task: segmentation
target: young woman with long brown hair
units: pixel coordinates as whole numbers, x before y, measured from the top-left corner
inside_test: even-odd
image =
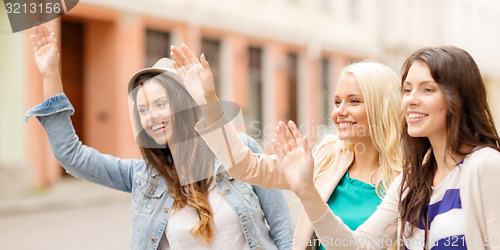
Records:
[[[277,147],[289,184],[301,200],[318,236],[331,248],[364,249],[382,249],[396,243],[401,249],[500,249],[500,197],[499,193],[500,159],[499,139],[487,101],[486,91],[477,65],[467,52],[457,47],[444,46],[421,49],[408,58],[402,68],[402,104],[406,119],[401,143],[404,154],[403,174],[394,181],[381,204],[372,216],[355,231],[349,230],[321,199],[312,182],[313,159],[306,141],[302,136],[288,137]],[[289,142],[299,144],[296,149],[289,150]]]
[[[36,28],[32,38],[36,64],[43,77],[44,95],[47,100],[28,111],[27,117],[34,116],[40,121],[47,133],[52,151],[58,161],[69,173],[87,180],[132,194],[132,224],[130,244],[131,249],[290,249],[292,226],[285,199],[281,191],[263,189],[231,178],[214,158],[210,150],[194,130],[195,122],[201,117],[201,111],[184,87],[172,64],[172,60],[165,58],[160,60],[151,68],[142,69],[130,79],[128,86],[132,123],[137,142],[143,155],[143,159],[121,159],[101,153],[82,144],[75,133],[70,118],[74,110],[64,93],[58,70],[59,55],[54,35],[44,25]],[[244,135],[242,139],[256,153],[262,152],[257,143]]]

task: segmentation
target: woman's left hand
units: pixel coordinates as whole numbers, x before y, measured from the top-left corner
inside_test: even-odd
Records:
[[[307,137],[301,135],[297,127],[293,121],[289,121],[288,126],[281,122],[279,123],[276,129],[276,138],[272,142],[274,152],[276,153],[280,161],[280,165],[290,187],[297,195],[308,192],[309,189],[314,188],[313,181],[314,162],[308,142]]]
[[[188,91],[193,98],[200,106],[209,103],[207,102],[217,100],[215,92],[214,79],[208,62],[206,59],[204,54],[201,54],[199,60],[192,50],[186,45],[182,44],[180,49],[172,45],[171,48],[171,55],[175,62],[174,67],[182,79],[185,86]]]

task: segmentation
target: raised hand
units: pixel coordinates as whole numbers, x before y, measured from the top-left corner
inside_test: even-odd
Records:
[[[59,52],[57,46],[57,42],[55,38],[55,34],[49,30],[45,23],[41,25],[36,27],[35,27],[31,36],[31,40],[33,48],[34,56],[37,67],[42,75],[45,77],[52,74],[52,75],[59,74],[58,70],[59,62]]]
[[[172,45],[171,48],[171,55],[175,62],[174,67],[182,79],[186,88],[193,98],[200,106],[208,103],[208,101],[217,100],[214,83],[213,75],[204,54],[201,54],[199,60],[190,48],[186,44],[182,44],[180,49]]]
[[[298,196],[314,187],[313,182],[313,176],[314,162],[308,142],[307,137],[301,135],[297,127],[293,121],[289,121],[288,126],[281,122],[280,121],[276,129],[276,138],[272,141],[273,149],[280,161],[280,167],[284,174],[290,187]]]

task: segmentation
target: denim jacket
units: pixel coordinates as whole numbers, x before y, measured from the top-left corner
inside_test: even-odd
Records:
[[[75,133],[70,117],[75,110],[63,92],[50,98],[28,111],[25,119],[35,115],[46,131],[53,154],[59,162],[70,174],[89,181],[132,194],[132,223],[130,245],[131,249],[158,249],[160,241],[164,236],[169,216],[174,200],[170,194],[163,178],[157,178],[156,183],[154,179],[159,174],[153,167],[147,167],[145,159],[122,159],[101,153],[90,147],[83,145]],[[241,227],[251,249],[291,249],[291,243],[293,232],[293,228],[284,196],[281,190],[265,189],[232,179],[227,173],[222,173],[222,179],[216,183],[218,190],[234,210],[240,220]],[[255,152],[262,153],[261,149],[255,141],[247,136],[242,136],[243,141]],[[218,168],[221,164],[216,159],[214,167]]]

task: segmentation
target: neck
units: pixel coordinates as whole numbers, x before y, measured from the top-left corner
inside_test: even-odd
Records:
[[[436,162],[437,166],[436,172],[434,178],[433,185],[436,186],[446,177],[449,172],[451,172],[456,165],[466,157],[464,156],[453,153],[450,149],[446,147],[447,138],[445,134],[431,137],[429,139]],[[472,147],[465,145],[461,145],[459,150],[462,152],[470,152],[472,149]]]
[[[363,181],[367,183],[374,183],[378,177],[375,173],[380,168],[379,159],[379,153],[371,142],[369,143],[356,143],[355,146],[354,156],[354,160],[349,170],[349,174],[351,178],[357,179]]]
[[[437,171],[440,172],[453,169],[454,166],[461,160],[460,157],[452,153],[450,149],[447,150],[446,144],[447,140],[446,135],[436,135],[438,136],[429,137],[429,139],[437,165]]]

